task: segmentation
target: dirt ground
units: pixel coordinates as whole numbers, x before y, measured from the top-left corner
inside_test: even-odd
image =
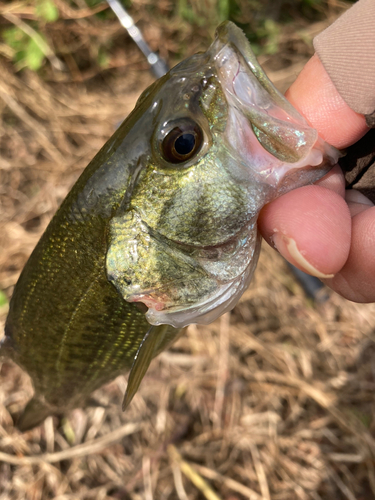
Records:
[[[209,326],[190,326],[174,346],[155,359],[127,413],[120,412],[127,378],[120,377],[94,394],[98,406],[75,410],[60,420],[51,416],[39,427],[22,435],[14,428],[12,415],[19,413],[33,393],[29,378],[16,366],[4,359],[0,369],[0,500],[89,499],[154,500],[329,500],[375,500],[375,362],[375,304],[361,305],[351,303],[330,292],[328,301],[315,304],[305,296],[282,259],[265,244],[254,280],[236,308]],[[130,48],[126,64],[116,77],[105,75],[94,80],[44,83],[35,73],[14,74],[6,63],[1,60],[0,103],[0,287],[9,298],[20,271],[52,215],[86,164],[113,132],[116,124],[130,112],[138,95],[152,80],[136,49]],[[288,43],[296,48],[285,56],[261,57],[271,79],[284,91],[302,67],[311,50],[302,45],[303,36],[310,39],[328,23],[320,23],[307,27],[303,35],[288,34]],[[2,332],[8,305],[0,308],[0,333]]]

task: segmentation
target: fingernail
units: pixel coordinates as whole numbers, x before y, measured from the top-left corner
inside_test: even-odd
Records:
[[[305,257],[299,250],[296,243],[293,239],[282,234],[277,231],[272,237],[273,242],[278,251],[284,256],[286,257],[290,256],[292,263],[295,263],[307,273],[318,278],[325,279],[334,277],[334,274],[326,274],[320,271],[313,266]]]
[[[345,200],[347,203],[350,211],[351,217],[353,217],[368,209],[370,207],[374,206],[371,200],[364,195],[360,192],[354,189],[349,189],[345,191]]]
[[[354,189],[349,189],[345,191],[345,200],[348,202],[363,204],[371,206],[375,206],[374,205],[369,198],[368,198],[360,192]]]

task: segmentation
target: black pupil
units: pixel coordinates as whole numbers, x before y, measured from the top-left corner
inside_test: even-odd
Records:
[[[182,156],[189,154],[194,148],[195,146],[195,135],[194,135],[190,133],[186,133],[179,136],[176,140],[174,144],[174,147],[177,153]]]

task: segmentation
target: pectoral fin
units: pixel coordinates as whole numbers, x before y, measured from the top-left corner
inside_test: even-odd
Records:
[[[137,391],[144,376],[151,362],[157,351],[157,347],[160,343],[160,327],[151,326],[144,336],[136,355],[129,375],[127,388],[124,397],[122,408],[124,412],[129,405]]]

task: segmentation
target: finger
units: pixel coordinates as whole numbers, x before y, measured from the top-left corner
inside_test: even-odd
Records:
[[[258,224],[263,237],[273,246],[290,262],[300,269],[319,278],[328,278],[338,272],[344,265],[349,255],[351,231],[351,221],[348,207],[343,198],[332,190],[317,186],[308,186],[292,191],[269,204],[261,211]]]
[[[345,196],[345,178],[343,173],[339,165],[337,165],[321,179],[315,183],[315,184],[333,191],[339,195],[344,198]]]
[[[345,195],[345,199],[349,207],[350,212],[352,217],[366,210],[370,207],[374,205],[370,199],[369,199],[360,192],[354,189],[351,189],[346,191]]]
[[[367,205],[367,209],[363,210],[353,217],[352,222],[352,241],[349,256],[342,270],[336,276],[326,281],[328,285],[347,299],[357,302],[375,302],[375,254],[374,250],[375,246],[375,207]]]
[[[344,148],[354,143],[358,140],[369,130],[366,124],[364,116],[355,112],[347,105],[338,92],[324,68],[317,55],[314,55],[308,62],[286,94],[287,99],[304,115],[313,127],[317,129],[322,138],[337,148]]]

